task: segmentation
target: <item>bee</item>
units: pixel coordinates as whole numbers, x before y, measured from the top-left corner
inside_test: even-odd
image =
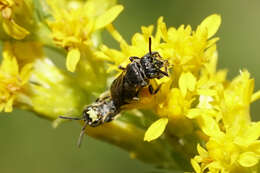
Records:
[[[112,99],[108,91],[107,93],[102,94],[95,102],[85,107],[82,114],[82,117],[80,118],[70,117],[60,116],[58,117],[63,119],[78,120],[83,120],[84,122],[84,124],[81,130],[81,132],[78,141],[77,146],[80,147],[84,134],[85,130],[87,126],[95,127],[108,122],[112,121],[114,118],[119,112],[118,108],[117,110]]]
[[[120,66],[118,68],[124,71],[113,81],[111,86],[110,91],[103,94],[93,103],[87,106],[83,111],[81,118],[70,117],[60,116],[59,118],[74,120],[83,120],[84,122],[78,141],[78,147],[80,147],[84,134],[85,130],[87,126],[95,127],[113,120],[117,114],[121,113],[121,107],[139,99],[138,95],[142,88],[148,87],[150,93],[155,94],[160,90],[160,84],[155,90],[150,83],[150,79],[159,79],[163,77],[168,75],[167,69],[168,63],[166,60],[162,60],[162,58],[158,52],[151,52],[151,36],[149,39],[149,53],[140,58],[135,56],[129,58],[131,62],[124,68]],[[165,71],[160,70],[164,66]]]
[[[126,104],[128,104],[135,100],[137,101],[139,100],[138,95],[141,90],[145,87],[148,87],[150,94],[156,94],[160,88],[160,84],[155,90],[150,83],[150,79],[159,79],[163,77],[168,75],[167,69],[168,63],[166,60],[162,60],[162,58],[158,52],[152,52],[151,47],[151,37],[149,37],[149,53],[140,58],[135,56],[128,58],[131,62],[124,68],[121,66],[118,68],[124,71],[113,81],[110,90],[111,96],[117,109]],[[160,70],[164,66],[165,71]]]

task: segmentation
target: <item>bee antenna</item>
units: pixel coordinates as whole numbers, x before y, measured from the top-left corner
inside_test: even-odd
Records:
[[[88,124],[88,120],[87,122],[86,120],[81,130],[80,135],[78,139],[77,145],[79,149],[80,148],[82,141],[85,131],[86,128]]]
[[[151,56],[152,54],[151,46],[152,42],[151,44],[152,40],[151,42],[151,37],[149,37],[149,52]]]
[[[83,118],[70,117],[60,116],[58,117],[64,119],[77,120],[82,120]]]

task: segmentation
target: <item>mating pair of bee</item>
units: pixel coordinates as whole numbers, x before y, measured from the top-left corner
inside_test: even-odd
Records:
[[[158,52],[152,52],[151,47],[151,36],[149,39],[149,52],[141,58],[134,56],[129,58],[130,62],[126,67],[118,66],[123,72],[113,81],[109,92],[103,94],[93,103],[87,106],[83,111],[83,116],[80,118],[68,117],[60,116],[60,118],[66,119],[79,120],[83,120],[84,124],[82,128],[78,142],[78,146],[79,148],[85,131],[85,129],[88,125],[94,127],[112,121],[115,117],[115,116],[121,112],[123,106],[132,102],[140,100],[138,96],[140,91],[144,88],[148,88],[151,95],[156,94],[160,88],[160,84],[155,90],[150,83],[150,79],[159,79],[165,76],[168,76],[168,72],[167,68],[168,66],[168,62],[162,58]],[[163,66],[165,71],[160,70]]]

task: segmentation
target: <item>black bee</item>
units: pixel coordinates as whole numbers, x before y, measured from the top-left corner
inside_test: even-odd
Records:
[[[151,51],[151,36],[149,39],[149,53],[140,58],[135,56],[129,58],[131,62],[124,68],[120,66],[119,68],[123,70],[123,71],[113,82],[110,89],[111,95],[115,105],[118,110],[122,106],[131,102],[134,100],[139,100],[138,95],[142,88],[147,87],[151,94],[155,94],[160,90],[160,85],[155,91],[150,83],[150,79],[155,79],[155,78],[159,79],[165,76],[168,76],[167,70],[168,62],[162,59],[159,53]],[[165,71],[160,70],[164,65]]]
[[[95,127],[102,124],[112,121],[114,118],[119,112],[119,111],[115,106],[113,100],[112,100],[110,95],[109,92],[104,93],[106,94],[102,94],[102,96],[98,98],[95,102],[87,106],[86,107],[83,111],[82,116],[81,118],[68,117],[60,116],[59,118],[75,120],[84,120],[84,124],[81,131],[80,136],[78,140],[78,147],[80,147],[81,143],[85,130],[85,129],[88,125],[92,127]]]
[[[109,122],[113,120],[115,116],[121,112],[121,106],[128,104],[134,101],[138,100],[138,94],[144,87],[148,87],[151,94],[155,94],[160,90],[160,86],[154,90],[150,83],[150,79],[159,79],[165,76],[168,76],[167,70],[168,62],[162,59],[159,53],[151,51],[151,38],[149,38],[149,53],[140,58],[135,56],[129,58],[131,62],[127,66],[126,68],[120,67],[123,71],[113,82],[110,88],[110,92],[103,94],[93,103],[87,106],[83,111],[83,115],[81,118],[67,117],[61,116],[59,117],[64,119],[79,120],[83,120],[84,122],[78,141],[78,146],[79,148],[87,125],[94,127]],[[163,67],[165,67],[165,71],[160,70]]]

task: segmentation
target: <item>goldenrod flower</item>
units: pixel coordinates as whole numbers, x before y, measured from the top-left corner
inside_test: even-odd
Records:
[[[32,27],[33,22],[32,18],[32,14],[33,2],[30,0],[1,0],[0,3],[0,8],[2,20],[2,24],[5,32],[10,36],[15,39],[19,40],[24,39],[30,32],[25,28],[25,24],[28,27]]]
[[[231,172],[235,170],[252,170],[259,160],[258,145],[258,141],[260,126],[256,123],[250,121],[249,106],[252,100],[258,99],[259,92],[252,96],[253,88],[253,81],[249,78],[249,74],[245,71],[230,83],[226,79],[226,70],[216,71],[217,59],[216,42],[219,38],[211,38],[217,31],[221,21],[220,16],[216,15],[210,15],[197,27],[196,31],[192,31],[190,26],[186,27],[182,26],[177,29],[173,28],[167,29],[166,24],[159,18],[156,34],[152,39],[152,50],[157,51],[172,65],[171,74],[169,79],[165,78],[151,82],[154,84],[162,84],[160,91],[154,96],[147,93],[147,88],[140,93],[141,101],[137,103],[130,104],[126,109],[136,107],[153,109],[160,118],[149,127],[143,139],[149,141],[153,140],[161,136],[166,129],[165,137],[174,136],[178,137],[183,143],[178,144],[185,148],[186,155],[195,155],[191,148],[200,141],[205,141],[207,151],[198,145],[198,151],[200,155],[192,159],[192,165],[196,172],[204,172],[208,169],[211,172]],[[104,45],[101,48],[102,52],[97,52],[96,55],[111,62],[109,71],[116,70],[119,65],[126,66],[129,62],[128,58],[131,56],[142,56],[148,52],[148,39],[152,34],[153,26],[146,27],[142,27],[142,34],[138,33],[133,36],[132,41],[132,45],[128,45],[119,33],[114,29],[112,25],[108,25],[108,30],[120,44],[121,51],[111,49]],[[200,129],[196,129],[196,125],[189,119],[196,119]],[[193,135],[193,140],[189,139]]]
[[[3,54],[3,59],[2,63],[0,67],[0,90],[1,94],[0,107],[0,111],[4,110],[6,112],[10,112],[12,111],[14,102],[19,94],[23,92],[24,88],[24,86],[28,81],[32,68],[32,64],[27,64],[22,67],[23,68],[19,67],[18,63],[16,59],[13,55],[8,49],[4,49]]]
[[[256,166],[260,158],[259,150],[260,142],[258,139],[260,135],[260,126],[259,122],[251,122],[249,111],[249,107],[253,96],[254,82],[250,77],[248,71],[242,71],[240,75],[233,80],[227,87],[223,87],[221,92],[219,92],[220,102],[217,109],[208,113],[202,110],[206,108],[197,108],[197,114],[192,118],[196,118],[201,129],[209,138],[206,142],[205,149],[198,145],[197,148],[199,155],[194,157],[191,162],[196,172],[196,173],[205,172],[218,172],[222,173],[227,172],[253,172],[257,170]],[[216,107],[212,102],[212,108]]]
[[[100,6],[100,1],[92,1],[82,2],[81,5],[75,6],[70,5],[69,8],[58,8],[56,1],[48,1],[51,6],[53,13],[54,21],[49,21],[49,25],[52,31],[52,38],[56,45],[64,48],[68,51],[66,63],[66,66],[69,71],[74,72],[77,65],[79,61],[81,56],[85,56],[85,58],[91,58],[86,52],[90,51],[97,46],[97,31],[103,28],[107,25],[111,23],[120,13],[123,9],[123,6],[119,5],[115,5],[109,8],[105,5],[111,3],[108,1],[102,1],[104,5]]]

